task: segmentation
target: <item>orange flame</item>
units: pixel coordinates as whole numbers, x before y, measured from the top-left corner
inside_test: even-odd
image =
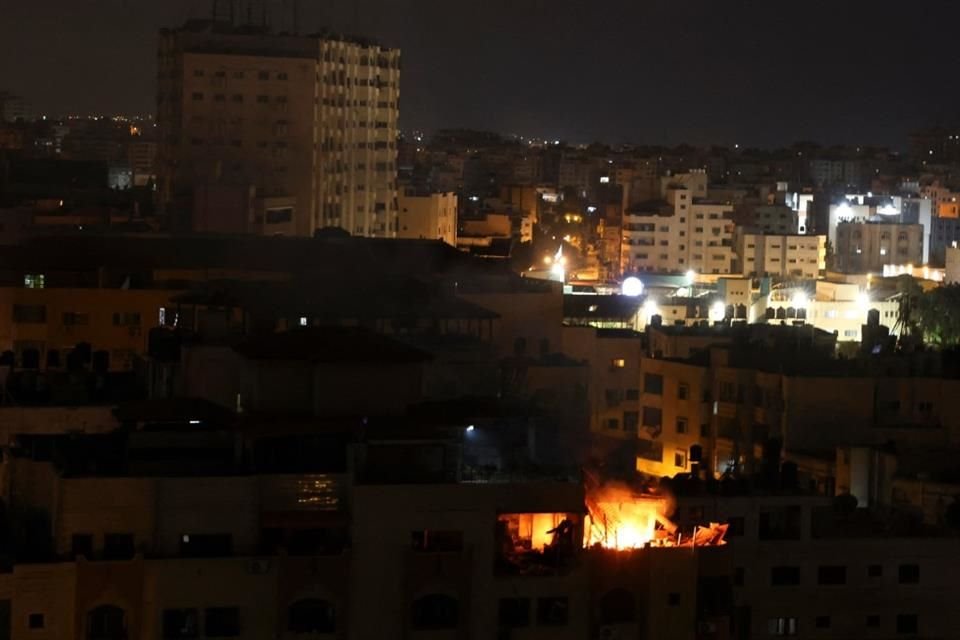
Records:
[[[626,488],[614,487],[604,487],[588,497],[587,504],[589,513],[584,532],[584,546],[589,547],[597,545],[610,549],[625,550],[642,548],[654,540],[657,521],[667,522],[665,515],[667,504],[666,498],[640,495]]]

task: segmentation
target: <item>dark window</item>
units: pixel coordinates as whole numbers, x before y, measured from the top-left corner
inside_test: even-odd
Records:
[[[266,224],[273,224],[288,223],[292,221],[293,213],[293,208],[283,208],[281,209],[272,209],[266,211]]]
[[[881,622],[881,617],[878,615],[869,615],[866,617],[865,624],[868,627],[879,627]]]
[[[606,593],[601,597],[599,605],[600,609],[600,622],[603,626],[636,622],[636,599],[632,592],[622,588],[617,588]]]
[[[639,412],[635,411],[628,411],[623,413],[623,430],[629,432],[636,432],[638,427],[639,419]]]
[[[288,631],[301,634],[316,633],[336,633],[336,621],[335,608],[330,602],[319,599],[305,599],[294,602],[288,609]]]
[[[668,605],[674,607],[679,606],[681,599],[680,593],[672,592],[668,594],[667,602],[668,600]]]
[[[87,640],[127,640],[127,625],[125,612],[118,607],[107,605],[102,605],[90,611],[87,616]]]
[[[644,393],[648,393],[656,395],[662,395],[663,387],[663,376],[658,374],[648,374],[650,373],[644,375]]]
[[[802,512],[800,506],[795,505],[767,511],[761,511],[759,518],[759,528],[758,535],[761,540],[796,540],[801,538],[801,526]]]
[[[196,638],[199,632],[198,613],[196,609],[164,609],[162,617],[163,635],[164,639],[192,638]]]
[[[105,534],[104,539],[104,544],[103,555],[105,560],[126,560],[131,559],[135,555],[134,538],[133,534],[120,533],[118,534]]]
[[[734,537],[743,536],[745,532],[745,519],[742,515],[737,517],[732,517],[728,518],[728,524],[727,537]]]
[[[619,423],[619,419],[615,418],[608,418],[605,422],[606,428],[610,430],[619,430],[620,426]]]
[[[736,567],[734,570],[733,582],[734,586],[742,587],[745,582],[745,568],[741,567]]]
[[[900,584],[917,584],[920,580],[920,569],[918,564],[906,564],[904,565],[900,565],[898,571],[898,580]]]
[[[830,565],[832,566],[820,566],[818,569],[818,584],[823,585],[842,585],[846,583],[846,566]]]
[[[44,629],[45,625],[45,615],[41,613],[31,613],[28,617],[28,628],[32,630]]]
[[[678,385],[677,395],[678,399],[685,400],[688,398],[689,393],[689,389],[688,385],[682,383]]]
[[[419,530],[412,532],[411,536],[412,548],[417,551],[428,552],[457,552],[462,550],[463,546],[463,534],[461,531],[449,530]]]
[[[568,620],[569,606],[567,597],[546,597],[537,599],[537,621],[540,626],[561,626],[566,625]]]
[[[236,607],[212,607],[205,610],[204,623],[204,628],[205,636],[209,638],[214,638],[235,637],[240,635],[240,620],[239,609]]]
[[[817,616],[815,619],[815,627],[819,629],[827,629],[831,627],[831,618],[828,616]]]
[[[530,622],[530,598],[502,598],[499,600],[498,613],[498,626],[503,629],[521,628],[529,626]]]
[[[90,534],[73,534],[71,542],[71,552],[73,557],[81,556],[88,559],[93,559],[93,536]]]
[[[796,566],[779,566],[771,568],[771,586],[791,586],[800,584],[800,568]]]
[[[182,534],[179,554],[184,557],[223,557],[232,555],[232,536],[228,534]]]
[[[42,324],[46,323],[46,305],[30,305],[14,304],[12,310],[13,318],[13,322],[18,323]]]
[[[882,565],[877,564],[873,564],[868,566],[867,575],[871,578],[877,578],[882,577],[883,573],[883,569]]]
[[[459,623],[459,603],[455,598],[442,594],[428,594],[416,599],[413,603],[412,612],[412,625],[414,629],[456,629]]]
[[[918,632],[919,626],[918,616],[915,614],[898,614],[896,620],[896,632],[899,634],[915,634]]]
[[[642,416],[642,423],[644,427],[660,428],[662,424],[662,413],[661,409],[652,407],[643,407]]]
[[[687,419],[684,417],[678,417],[676,421],[676,434],[686,434],[688,427]]]
[[[639,399],[639,389],[634,388],[630,388],[625,390],[625,399],[629,401],[635,401]]]

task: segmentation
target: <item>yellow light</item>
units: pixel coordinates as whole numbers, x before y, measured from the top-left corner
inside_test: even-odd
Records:
[[[552,257],[550,256],[545,256],[543,260],[544,264],[546,265],[550,265],[553,261]]]

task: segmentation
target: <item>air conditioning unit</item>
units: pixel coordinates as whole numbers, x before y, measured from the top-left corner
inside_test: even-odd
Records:
[[[262,575],[268,573],[271,567],[271,561],[267,559],[252,559],[248,565],[248,573],[255,575]]]

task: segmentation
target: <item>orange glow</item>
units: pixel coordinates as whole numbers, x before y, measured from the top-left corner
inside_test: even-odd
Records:
[[[667,503],[665,498],[639,495],[623,488],[603,488],[588,498],[587,503],[589,514],[584,533],[584,546],[589,547],[597,545],[607,548],[625,550],[642,548],[656,539],[656,526],[658,519],[667,522],[665,514]]]

